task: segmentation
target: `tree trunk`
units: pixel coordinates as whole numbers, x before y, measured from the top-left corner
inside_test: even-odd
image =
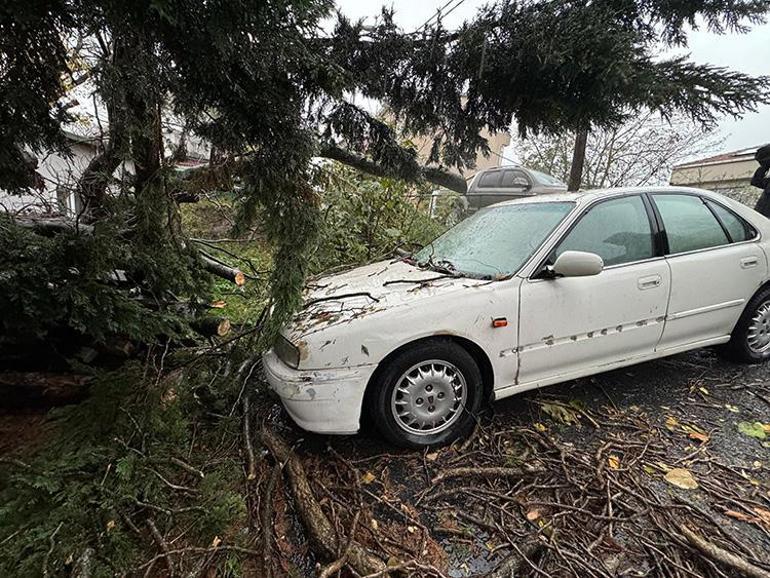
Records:
[[[394,177],[399,178],[400,176],[385,166],[331,144],[322,145],[320,156],[332,159],[369,174],[380,177]],[[460,175],[438,167],[427,167],[417,165],[417,172],[420,178],[437,185],[462,194],[467,193],[467,184],[464,178]]]
[[[588,129],[581,129],[576,134],[575,144],[568,186],[568,190],[572,192],[579,190],[581,185],[584,165],[585,161],[588,133]]]

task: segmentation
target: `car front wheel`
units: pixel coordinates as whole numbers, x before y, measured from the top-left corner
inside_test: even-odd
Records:
[[[367,400],[368,408],[378,430],[390,441],[401,446],[415,448],[444,445],[467,434],[473,427],[482,399],[483,387],[481,373],[475,359],[462,347],[453,341],[441,339],[422,342],[401,352],[389,361],[372,383],[372,390]]]

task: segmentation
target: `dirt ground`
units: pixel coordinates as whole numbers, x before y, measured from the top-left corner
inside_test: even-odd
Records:
[[[397,451],[370,434],[339,438],[310,435],[295,428],[281,410],[273,408],[270,425],[291,441],[329,518],[346,536],[359,510],[355,538],[389,561],[415,560],[407,574],[465,576],[492,571],[500,561],[517,559],[520,576],[741,576],[736,563],[749,564],[743,572],[770,571],[770,442],[770,365],[742,366],[723,361],[711,350],[702,350],[562,384],[500,401],[481,420],[473,439],[435,452]],[[276,519],[283,532],[278,542],[285,572],[313,573],[313,560],[290,510],[280,507]],[[737,561],[719,560],[725,553],[733,555]]]

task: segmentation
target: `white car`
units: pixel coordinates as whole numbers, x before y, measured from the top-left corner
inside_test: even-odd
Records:
[[[418,447],[447,443],[469,431],[484,401],[701,347],[718,345],[734,359],[757,363],[770,357],[770,287],[768,271],[770,220],[749,208],[713,192],[680,188],[647,188],[597,191],[526,198],[492,205],[454,227],[409,259],[380,262],[317,280],[309,288],[304,307],[264,358],[265,375],[296,423],[308,431],[347,435],[358,431],[364,414],[370,418],[384,436],[401,446]]]

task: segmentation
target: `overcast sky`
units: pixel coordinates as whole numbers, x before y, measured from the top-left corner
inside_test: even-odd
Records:
[[[691,33],[688,51],[695,62],[723,66],[752,75],[770,75],[770,23],[755,27],[749,34],[720,36],[701,31]],[[385,5],[394,7],[396,21],[403,29],[410,31],[419,27],[434,14],[437,8],[445,4],[447,0],[336,0],[340,10],[351,19],[372,18],[379,14],[381,6]],[[719,130],[727,139],[724,146],[726,150],[751,147],[770,142],[770,106],[764,106],[757,113],[749,114],[738,120],[725,119],[720,122]],[[472,18],[478,8],[491,0],[466,0],[444,20],[446,26],[450,28]]]

